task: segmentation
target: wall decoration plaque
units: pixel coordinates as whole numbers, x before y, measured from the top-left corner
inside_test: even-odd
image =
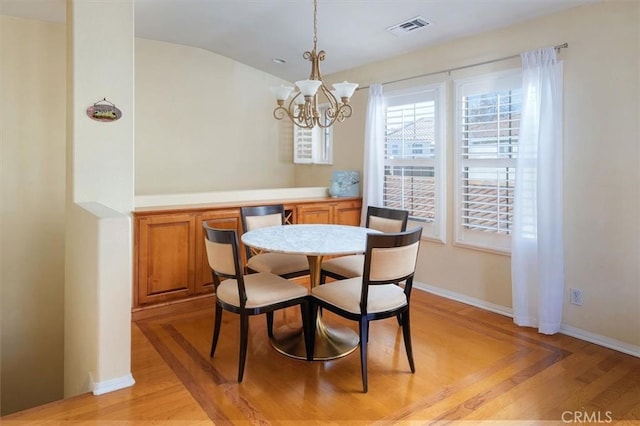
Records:
[[[106,122],[116,121],[122,116],[122,112],[112,103],[103,98],[104,99],[95,103],[91,106],[87,108],[87,115],[92,119],[97,121]]]

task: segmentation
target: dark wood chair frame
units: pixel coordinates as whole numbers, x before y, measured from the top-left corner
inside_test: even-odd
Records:
[[[365,228],[369,228],[370,220],[371,216],[401,221],[402,222],[400,232],[406,231],[409,213],[408,211],[404,210],[386,208],[382,207],[368,206],[365,224]],[[337,280],[346,279],[352,277],[346,277],[339,274],[321,269],[320,278],[320,283],[322,284],[326,282],[326,278],[329,277],[333,278]]]
[[[392,317],[398,317],[402,328],[404,343],[411,372],[415,374],[415,367],[412,348],[410,329],[410,298],[415,270],[411,273],[405,276],[383,281],[371,281],[370,276],[372,253],[373,249],[399,247],[410,245],[420,240],[423,228],[419,227],[406,232],[387,234],[369,234],[367,238],[367,247],[365,255],[365,262],[362,280],[362,288],[360,302],[360,313],[351,313],[324,301],[316,298],[312,294],[310,298],[311,302],[310,306],[311,318],[309,322],[314,337],[315,335],[315,320],[319,306],[349,320],[358,321],[359,327],[361,369],[363,392],[368,392],[367,367],[367,345],[369,338],[369,322]],[[368,290],[370,285],[397,284],[404,281],[404,292],[408,303],[400,308],[382,312],[367,313]],[[313,352],[314,339],[310,339],[310,351]]]
[[[211,270],[216,294],[222,278],[235,279],[238,284],[240,307],[220,301],[216,296],[216,301],[213,334],[210,352],[210,357],[214,356],[220,334],[223,309],[240,315],[240,340],[238,377],[238,383],[242,382],[245,368],[248,341],[249,321],[249,316],[255,315],[266,314],[268,335],[273,338],[273,313],[277,310],[293,306],[300,305],[307,356],[307,360],[312,360],[312,345],[309,341],[311,335],[311,328],[309,324],[309,317],[310,313],[308,296],[301,297],[257,308],[245,308],[247,298],[242,267],[240,260],[238,238],[235,230],[212,228],[203,223],[207,239],[213,242],[232,245],[234,254],[235,274],[226,274]]]
[[[285,224],[285,212],[284,205],[280,204],[275,205],[253,206],[241,207],[241,220],[243,232],[247,232],[248,227],[247,224],[247,217],[271,215],[274,214],[281,214],[282,218],[280,223]],[[282,274],[281,276],[288,279],[302,276],[309,275],[309,269],[306,269],[286,274]],[[249,246],[245,246],[246,260],[248,261],[254,254]],[[247,273],[252,273],[259,272],[247,267]]]

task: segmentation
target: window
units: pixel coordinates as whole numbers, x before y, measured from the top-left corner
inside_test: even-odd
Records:
[[[428,238],[433,238],[444,242],[444,192],[443,188],[444,174],[444,156],[443,152],[444,128],[443,124],[444,116],[444,85],[439,85],[392,92],[385,94],[386,107],[385,118],[385,145],[383,201],[385,207],[409,210],[409,220],[423,226],[423,235]]]
[[[324,128],[317,126],[311,129],[301,127],[294,125],[294,163],[301,164],[333,164],[332,155],[332,127]],[[321,113],[324,118],[323,109],[321,105]]]
[[[520,119],[522,104],[522,79],[520,71],[509,71],[456,82],[456,132],[455,203],[456,215],[455,242],[501,252],[509,252],[512,227],[513,201],[515,182],[515,168],[518,146]]]

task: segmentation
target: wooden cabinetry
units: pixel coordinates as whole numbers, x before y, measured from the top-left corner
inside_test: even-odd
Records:
[[[326,202],[301,204],[296,207],[296,213],[297,223],[318,224],[329,223],[347,225],[360,226],[361,200],[341,201],[337,200]]]
[[[208,264],[204,242],[203,221],[214,228],[235,229],[239,236],[242,232],[240,209],[243,205],[285,204],[286,223],[332,223],[358,226],[360,222],[361,198],[346,198],[340,199],[326,198],[328,199],[296,200],[225,204],[188,208],[152,209],[134,212],[134,308],[167,303],[212,293],[213,289],[211,272]],[[245,262],[244,247],[240,252]]]

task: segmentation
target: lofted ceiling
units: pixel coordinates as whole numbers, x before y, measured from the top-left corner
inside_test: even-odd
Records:
[[[321,71],[326,75],[432,45],[506,26],[525,20],[600,0],[318,0],[318,50],[326,50],[326,59],[321,64]],[[307,78],[310,71],[309,63],[301,55],[313,46],[313,0],[135,0],[135,34],[139,37],[197,47],[217,53],[289,81]],[[0,14],[57,22],[65,21],[65,0],[0,0]],[[401,36],[391,33],[387,28],[418,16],[430,23],[425,27]],[[274,57],[286,60],[284,64],[274,63]]]

